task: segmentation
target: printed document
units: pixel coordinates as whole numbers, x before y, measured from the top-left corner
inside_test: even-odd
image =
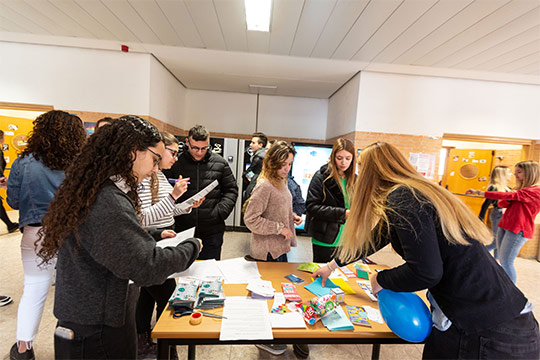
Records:
[[[273,340],[272,327],[268,311],[267,300],[260,300],[243,297],[230,297],[228,296],[225,301],[223,313],[224,318],[221,323],[220,341],[235,340]]]
[[[204,197],[212,190],[218,185],[218,182],[219,181],[215,180],[203,189],[191,197],[184,201],[179,205],[181,209],[186,208],[187,208],[191,206],[197,201],[198,201]]]

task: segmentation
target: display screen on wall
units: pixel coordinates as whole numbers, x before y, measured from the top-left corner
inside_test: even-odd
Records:
[[[326,144],[320,144],[298,143],[293,142],[292,144],[297,152],[293,162],[291,173],[295,181],[297,182],[301,189],[304,200],[306,200],[309,185],[311,180],[316,171],[320,169],[321,166],[327,163],[332,151],[332,145]],[[296,228],[303,229],[304,223]]]

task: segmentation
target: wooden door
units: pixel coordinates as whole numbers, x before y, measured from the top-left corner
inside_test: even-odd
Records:
[[[479,214],[484,199],[479,197],[465,196],[464,194],[467,189],[471,188],[485,191],[487,187],[493,159],[493,151],[482,149],[450,149],[443,184],[447,189],[453,193],[472,209],[475,214]]]

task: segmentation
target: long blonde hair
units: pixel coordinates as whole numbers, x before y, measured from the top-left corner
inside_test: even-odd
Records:
[[[150,179],[151,202],[152,206],[160,200],[158,195],[159,191],[159,181],[156,173],[152,173]],[[175,136],[168,132],[162,130],[161,135],[163,139],[164,146],[169,146],[174,143],[178,144],[179,142]]]
[[[358,159],[359,173],[357,178],[351,203],[350,215],[345,227],[344,234],[339,252],[339,258],[345,262],[351,261],[359,255],[364,256],[375,250],[385,234],[387,235],[390,229],[390,224],[387,213],[394,210],[387,207],[387,196],[398,187],[408,187],[420,201],[431,203],[435,208],[440,220],[443,233],[449,243],[456,244],[469,245],[466,236],[488,245],[492,240],[491,233],[471,210],[447,190],[421,176],[395,146],[382,142],[377,142],[362,150]]]
[[[508,179],[507,175],[508,175],[509,168],[505,166],[495,166],[492,170],[490,175],[489,184],[489,185],[493,185],[496,189],[496,191],[500,191],[502,192],[507,191],[508,187],[507,185]]]
[[[537,162],[530,160],[526,161],[523,161],[516,164],[515,167],[518,167],[523,170],[524,174],[524,178],[521,182],[516,179],[517,184],[516,189],[521,189],[530,186],[538,185],[540,180],[540,172],[539,165]]]
[[[338,185],[349,197],[350,198],[353,192],[355,176],[355,162],[356,158],[355,153],[355,149],[353,143],[349,140],[342,138],[336,140],[333,146],[332,152],[329,158],[328,167],[329,176],[323,181],[325,182],[331,178],[333,178]],[[339,175],[335,157],[338,152],[344,150],[348,152],[352,155],[352,160],[350,166],[345,172],[346,185],[346,189],[343,189],[341,179]],[[323,196],[325,197],[327,195],[324,193]],[[324,191],[324,186],[323,188],[323,193]]]
[[[281,178],[278,174],[278,170],[282,168],[288,158],[289,154],[296,154],[294,147],[285,141],[276,141],[267,151],[263,161],[263,167],[257,181],[260,179],[266,179],[277,188],[281,188],[281,184],[287,184],[287,178]]]

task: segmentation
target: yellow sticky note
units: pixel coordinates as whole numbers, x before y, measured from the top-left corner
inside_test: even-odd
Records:
[[[335,278],[337,279],[332,279],[332,282],[341,288],[345,294],[355,294],[356,292],[349,286],[345,280],[340,278]]]

